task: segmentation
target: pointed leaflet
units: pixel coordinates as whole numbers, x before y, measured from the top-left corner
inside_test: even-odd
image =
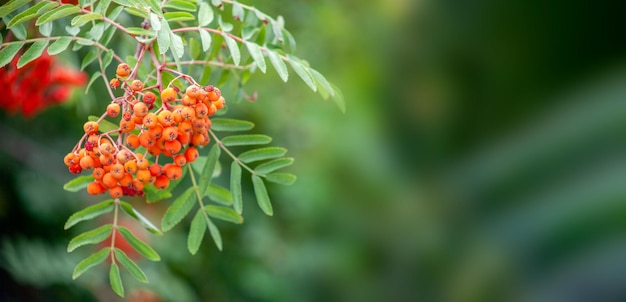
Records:
[[[93,62],[97,57],[98,51],[98,49],[93,49],[86,54],[81,63],[81,67],[80,70],[84,70],[86,66],[87,66]],[[81,40],[79,41],[83,41],[85,40]]]
[[[277,53],[271,50],[266,49],[266,53],[275,69],[280,77],[284,82],[288,82],[288,72],[287,68],[285,64]]]
[[[75,14],[80,12],[80,8],[78,6],[69,4],[65,4],[52,10],[45,13],[40,17],[36,20],[36,26],[39,26],[48,22],[50,22],[70,15]]]
[[[270,173],[274,171],[290,165],[293,164],[294,160],[293,158],[278,158],[259,165],[254,169],[257,173],[262,175]]]
[[[322,74],[315,70],[311,68],[306,69],[310,72],[310,73],[321,86],[330,96],[334,96],[335,94],[334,90],[330,83]],[[320,88],[320,92],[321,94],[321,90]]]
[[[23,45],[23,43],[10,43],[12,44],[8,44],[5,46],[0,51],[0,67],[2,67],[12,61],[12,60]]]
[[[311,74],[307,71],[305,66],[296,58],[288,55],[288,61],[290,65],[294,70],[300,77],[314,92],[317,91],[317,87],[316,83]]]
[[[31,1],[29,0],[12,0],[0,6],[0,17],[3,17],[18,9],[18,8]]]
[[[273,215],[273,211],[271,203],[265,186],[262,179],[256,175],[252,175],[252,181],[258,205],[263,211],[266,215],[271,216]]]
[[[202,209],[199,209],[193,219],[191,223],[190,230],[189,229],[188,239],[187,243],[189,252],[194,256],[197,252],[203,239],[207,226],[204,220]]]
[[[164,6],[164,7],[169,8],[173,8],[179,10],[194,12],[196,11],[196,6],[194,3],[186,1],[178,0],[171,0],[167,2],[166,2]]]
[[[40,2],[22,12],[17,15],[10,20],[7,25],[7,28],[12,28],[12,27],[30,20],[36,17],[40,14],[45,12],[57,6],[57,3],[47,2]]]
[[[220,206],[208,205],[204,207],[209,216],[226,221],[234,223],[239,224],[243,223],[243,217],[231,208]]]
[[[298,178],[294,175],[289,173],[271,173],[273,174],[269,174],[265,177],[268,181],[283,185],[289,185],[293,184],[296,180]]]
[[[203,30],[199,30],[199,34],[201,39],[202,44],[202,48],[205,52],[209,50],[211,45],[211,35],[207,32]]]
[[[223,32],[222,35],[227,46],[231,54],[234,64],[238,66],[240,62],[240,58],[241,56],[239,48],[237,42],[231,37],[226,33]]]
[[[342,93],[336,86],[331,84],[335,93],[334,97],[333,95],[333,100],[334,100],[336,104],[339,108],[342,113],[345,113],[346,111],[346,107],[344,98]]]
[[[39,31],[43,37],[50,37],[50,35],[53,29],[53,23],[47,23],[42,25],[39,27]]]
[[[263,73],[266,73],[266,63],[264,57],[260,48],[256,43],[249,42],[245,42],[249,52],[253,59],[256,64]]]
[[[109,274],[110,284],[113,291],[121,297],[124,297],[124,290],[120,275],[119,268],[116,263],[112,263]]]
[[[136,263],[127,256],[123,251],[118,248],[115,248],[115,256],[117,261],[124,267],[129,271],[129,273],[139,281],[144,283],[148,283],[148,280],[145,274]]]
[[[79,222],[86,220],[92,219],[96,217],[112,211],[114,207],[114,199],[109,199],[93,205],[86,208],[75,213],[70,216],[64,226],[65,231]]]
[[[208,154],[207,159],[201,173],[198,183],[198,192],[203,194],[207,191],[208,186],[211,182],[214,171],[220,155],[220,150],[218,145],[214,143],[214,146],[210,150]]]
[[[252,122],[241,120],[221,118],[212,118],[211,129],[217,131],[245,131],[250,130],[255,126]]]
[[[108,256],[111,249],[107,247],[102,249],[86,258],[80,262],[76,265],[72,275],[72,280],[77,278],[90,268],[103,262]]]
[[[67,49],[73,38],[65,36],[61,37],[50,45],[47,50],[48,55],[55,55],[60,53]]]
[[[163,233],[151,222],[139,212],[135,209],[128,203],[126,202],[120,201],[120,205],[122,209],[122,210],[135,219],[140,222],[141,225],[149,231],[154,234],[158,235],[162,235]]]
[[[90,88],[97,79],[102,76],[101,72],[99,71],[93,73],[85,89],[85,94],[87,94],[88,93]],[[113,133],[110,135],[118,135],[118,133]],[[104,132],[104,129],[99,130]]]
[[[230,185],[231,193],[233,201],[233,207],[236,212],[240,214],[242,213],[242,203],[243,205],[242,197],[241,178],[242,170],[240,165],[234,160],[231,165],[231,170]]]
[[[87,244],[95,244],[103,241],[108,238],[111,233],[112,228],[112,224],[106,224],[90,231],[81,234],[73,238],[69,243],[67,249],[68,252],[71,252],[77,248]]]
[[[87,187],[89,183],[93,181],[94,179],[92,175],[81,175],[67,182],[63,187],[64,190],[72,192],[76,192],[83,189]]]
[[[209,231],[217,247],[220,252],[222,249],[222,239],[219,230],[208,217],[205,218],[209,229]]]
[[[254,145],[267,144],[271,142],[272,138],[266,135],[256,134],[246,134],[242,135],[236,135],[228,136],[221,139],[222,143],[226,146]]]
[[[133,248],[142,255],[149,260],[154,261],[160,261],[160,256],[147,244],[136,237],[134,235],[130,230],[122,226],[118,226],[118,230],[120,234],[124,237]]]
[[[91,13],[87,14],[79,15],[73,18],[70,22],[71,26],[80,26],[90,21],[102,19],[102,15],[98,13]]]
[[[181,221],[189,212],[192,208],[194,204],[194,187],[190,187],[174,201],[170,207],[166,211],[163,217],[162,222],[162,230],[167,231],[171,229]]]
[[[238,157],[242,162],[247,163],[268,159],[280,157],[286,154],[287,149],[279,147],[266,147],[264,148],[254,149],[241,153]]]
[[[213,21],[214,15],[212,8],[205,2],[200,2],[198,12],[198,22],[200,27],[204,27],[208,25]]]
[[[222,187],[214,184],[209,184],[206,191],[206,194],[210,199],[214,201],[222,204],[229,205],[233,202],[231,193],[225,188]]]
[[[233,1],[232,4],[232,15],[234,20],[236,20],[243,21],[245,16],[243,8],[240,4],[235,1]]]
[[[40,57],[44,50],[48,44],[49,41],[45,40],[46,41],[38,41],[33,43],[28,49],[20,58],[18,61],[17,66],[19,68],[23,67],[23,66],[32,61]]]

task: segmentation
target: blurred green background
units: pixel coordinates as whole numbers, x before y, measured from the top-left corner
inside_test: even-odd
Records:
[[[342,115],[330,101],[325,102],[297,79],[282,83],[274,71],[253,76],[246,89],[259,92],[259,100],[231,105],[227,115],[255,120],[258,132],[271,135],[277,145],[285,146],[297,161],[288,171],[298,175],[298,181],[291,187],[269,186],[275,217],[265,217],[256,206],[249,182],[244,184],[244,225],[219,224],[225,240],[223,252],[218,252],[207,236],[198,255],[191,257],[185,249],[187,227],[178,227],[162,237],[147,237],[164,259],[161,263],[142,262],[151,284],[133,284],[130,275],[123,275],[128,290],[145,287],[166,301],[625,301],[626,295],[626,44],[621,7],[611,2],[514,0],[440,1],[418,0],[368,1],[292,0],[251,3],[271,15],[283,15],[299,46],[296,53],[343,90],[348,108]],[[62,163],[62,156],[76,143],[86,116],[100,111],[108,101],[78,91],[72,102],[49,109],[32,119],[0,113],[0,280],[2,301],[115,301],[104,270],[91,272],[71,282],[72,266],[87,254],[65,253],[65,245],[79,230],[63,231],[63,223],[70,214],[92,201],[85,193],[75,194],[62,191],[62,184],[72,178]],[[235,92],[224,90],[227,99]],[[128,300],[142,295],[135,291]]]

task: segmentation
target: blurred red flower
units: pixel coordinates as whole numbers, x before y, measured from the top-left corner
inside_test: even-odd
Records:
[[[19,111],[26,117],[31,117],[41,110],[48,106],[59,104],[67,100],[70,95],[72,87],[77,86],[84,85],[87,79],[86,74],[82,72],[61,66],[57,63],[55,58],[45,53],[43,55],[19,69],[17,67],[17,63],[20,57],[19,55],[14,58],[12,62],[0,69],[0,88],[3,94],[0,100],[0,107],[13,114]]]

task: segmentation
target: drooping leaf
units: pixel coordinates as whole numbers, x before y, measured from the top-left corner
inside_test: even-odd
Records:
[[[285,64],[277,53],[271,50],[266,50],[266,53],[275,69],[280,77],[284,82],[288,82],[288,72],[287,68]]]
[[[107,11],[111,3],[111,0],[101,0],[100,2],[99,0],[95,7],[94,12],[102,14],[105,14]]]
[[[64,190],[71,192],[77,192],[87,187],[89,183],[93,181],[94,177],[91,175],[81,175],[69,181],[63,186]]]
[[[195,16],[188,12],[184,12],[179,11],[175,12],[168,12],[164,13],[164,17],[168,22],[185,21],[194,20]]]
[[[288,61],[290,65],[298,75],[313,91],[317,91],[317,86],[315,80],[314,80],[312,75],[308,72],[305,66],[303,66],[297,58],[288,55]]]
[[[208,226],[209,230],[210,233],[217,247],[220,252],[222,249],[222,240],[221,235],[218,228],[217,227],[210,219],[206,218],[206,222]]]
[[[124,290],[119,270],[119,268],[116,263],[112,263],[109,274],[110,284],[113,291],[121,297],[124,297]]]
[[[73,38],[65,36],[61,37],[54,42],[48,47],[47,51],[49,55],[55,55],[60,53],[67,49]]]
[[[78,235],[71,240],[68,245],[67,250],[69,252],[71,252],[77,248],[89,244],[95,244],[103,241],[108,238],[111,233],[112,228],[112,224],[107,224],[97,228]]]
[[[147,277],[138,265],[132,260],[119,248],[115,248],[115,254],[116,260],[118,260],[121,265],[129,271],[129,273],[139,281],[144,283],[148,283]]]
[[[242,207],[243,203],[242,198],[241,177],[242,171],[241,166],[234,160],[231,165],[231,170],[230,185],[231,193],[233,201],[233,207],[236,212],[240,214],[242,213]]]
[[[171,38],[171,46],[170,50],[171,50],[175,60],[177,60],[183,56],[185,48],[184,47],[182,39],[180,36],[173,33],[170,34]]]
[[[194,256],[197,252],[203,239],[207,226],[204,220],[202,209],[199,209],[193,219],[190,228],[188,236],[188,241],[187,243],[189,252]]]
[[[211,35],[207,32],[203,30],[199,30],[199,34],[201,39],[202,44],[202,48],[204,52],[208,51],[210,49],[211,43]]]
[[[336,104],[339,108],[342,113],[345,113],[346,111],[346,106],[344,98],[342,93],[336,86],[331,84],[335,93],[334,97],[333,95],[333,100],[334,100]]]
[[[231,208],[220,206],[208,205],[204,207],[207,212],[209,216],[222,220],[234,223],[239,224],[243,223],[243,217]]]
[[[3,17],[18,9],[27,3],[31,1],[29,0],[12,0],[0,6],[0,17]]]
[[[128,229],[122,226],[118,226],[118,231],[128,242],[135,250],[149,260],[154,261],[160,261],[160,257],[156,251],[151,247],[147,244],[139,239]]]
[[[256,134],[246,134],[242,135],[233,135],[222,138],[222,143],[226,146],[233,146],[252,145],[269,144],[272,140],[272,138],[266,135]]]
[[[57,6],[57,3],[49,2],[39,2],[26,10],[20,13],[11,19],[7,25],[8,28],[11,28],[19,24],[26,22],[51,9]]]
[[[233,24],[226,22],[223,20],[222,15],[218,15],[218,24],[220,29],[224,32],[230,32],[232,31],[234,27]]]
[[[216,143],[209,151],[205,164],[201,172],[198,182],[198,192],[204,194],[212,180],[214,171],[216,167],[216,163],[219,161],[220,151],[219,147]]]
[[[256,175],[252,175],[252,181],[257,202],[259,206],[266,215],[271,216],[273,215],[273,211],[272,207],[267,190],[264,184],[262,179]]]
[[[78,223],[85,220],[89,220],[104,214],[110,212],[114,209],[114,199],[109,199],[90,206],[71,215],[65,223],[64,228],[66,230]]]
[[[206,195],[212,200],[219,203],[229,205],[233,202],[231,193],[227,190],[227,189],[215,184],[209,184],[206,191]]]
[[[79,15],[73,18],[70,22],[71,26],[80,26],[90,21],[102,19],[102,15],[98,13],[87,13],[89,14],[85,14]]]
[[[199,6],[198,15],[198,22],[200,27],[204,27],[208,25],[213,21],[214,15],[212,8],[205,2],[200,2]]]
[[[266,175],[265,179],[266,178],[269,181],[279,184],[284,185],[290,185],[294,183],[295,182],[297,178],[295,175],[288,173],[273,173]]]
[[[212,122],[211,129],[217,131],[245,131],[250,130],[254,127],[254,123],[249,121],[233,119],[221,118],[214,118],[210,121]]]
[[[167,209],[163,217],[162,222],[162,230],[167,231],[171,229],[181,221],[189,212],[192,208],[194,204],[195,200],[194,191],[194,187],[189,187],[185,192],[175,199],[171,206]]]
[[[45,13],[36,20],[36,25],[39,26],[45,23],[50,22],[70,15],[75,14],[80,12],[80,8],[78,6],[70,4],[65,4]]]
[[[171,31],[167,22],[161,22],[157,23],[153,21],[152,14],[151,17],[151,22],[153,22],[153,27],[157,32],[157,40],[160,54],[164,54],[168,51],[171,44]],[[154,24],[159,24],[159,29],[156,29],[156,27],[154,27]]]
[[[102,75],[100,71],[97,71],[92,74],[88,83],[85,89],[85,94],[87,94],[88,93],[90,88],[97,79],[102,76]]]
[[[263,160],[276,158],[281,157],[287,153],[287,149],[280,147],[267,147],[263,148],[255,149],[243,152],[238,157],[242,162],[247,163]]]
[[[120,205],[122,209],[122,210],[135,219],[140,222],[141,225],[145,228],[152,233],[157,235],[161,235],[163,234],[159,228],[157,227],[144,216],[130,205],[129,203],[122,201],[120,201]]]
[[[270,20],[270,24],[276,40],[280,43],[283,43],[284,41],[283,32],[282,34],[283,26],[281,20],[282,19],[279,19],[275,20]],[[278,18],[281,18],[280,15]]]
[[[290,165],[293,164],[294,160],[293,158],[278,158],[259,165],[254,169],[258,174],[264,175],[270,173],[274,171]]]
[[[86,54],[81,63],[81,70],[84,70],[86,66],[93,62],[97,57],[98,50],[97,49],[93,49]],[[83,40],[78,40],[81,41],[85,41]]]
[[[328,81],[322,74],[315,70],[311,68],[308,68],[309,73],[312,75],[317,82],[330,96],[334,96],[335,94],[334,90],[331,85]],[[322,89],[320,89],[320,93],[322,93]]]
[[[114,53],[113,50],[110,50],[106,51],[102,58],[102,65],[103,69],[107,69],[106,68],[112,61]]]
[[[12,61],[12,60],[19,51],[23,45],[23,43],[10,43],[12,44],[7,44],[5,47],[0,50],[0,67],[2,67]]]
[[[232,57],[234,64],[238,66],[240,63],[241,54],[240,53],[239,47],[236,41],[226,33],[222,33],[222,35]]]
[[[33,43],[28,49],[20,58],[18,61],[17,66],[19,68],[23,67],[23,66],[32,61],[40,57],[44,50],[47,46],[49,41],[47,40],[43,40],[45,41],[38,41]]]
[[[101,263],[108,258],[110,252],[110,248],[106,247],[91,255],[80,262],[75,266],[72,276],[72,280],[77,278],[90,268],[97,265]]]
[[[167,1],[164,5],[165,8],[172,8],[185,11],[194,12],[196,11],[196,6],[193,2],[177,0],[169,0],[171,1]]]
[[[264,57],[260,48],[256,43],[248,42],[245,43],[255,63],[263,73],[266,73],[266,63]]]

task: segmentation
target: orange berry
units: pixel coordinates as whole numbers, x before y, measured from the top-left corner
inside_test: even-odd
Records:
[[[124,149],[123,149],[119,151],[116,156],[118,163],[123,164],[132,159],[134,159],[134,157],[133,153],[128,150]]]
[[[194,134],[191,139],[191,144],[195,146],[198,146],[203,145],[205,139],[203,135],[201,134]]]
[[[211,103],[218,100],[221,95],[221,94],[220,90],[212,86],[208,86],[206,90],[207,92],[207,96],[210,103],[211,101]]]
[[[126,139],[126,144],[129,148],[134,149],[138,148],[140,145],[139,137],[137,135],[133,134],[129,134]]]
[[[225,106],[225,100],[222,96],[218,99],[219,100],[211,103],[214,105],[215,105],[217,110],[220,110],[224,108]]]
[[[133,123],[134,121],[135,123],[135,125],[142,125],[143,123],[143,117],[135,115],[134,113],[132,116]]]
[[[163,135],[163,126],[162,126],[159,124],[157,124],[157,125],[147,130],[150,136],[151,137],[155,139],[160,139]]]
[[[151,128],[157,125],[158,125],[158,118],[156,114],[151,112],[148,112],[143,118],[143,123],[147,128]]]
[[[137,170],[137,165],[136,160],[132,159],[134,160],[130,160],[125,163],[124,164],[124,169],[126,173],[129,173],[134,174]]]
[[[211,103],[210,107],[209,105],[208,107],[208,111],[207,115],[209,116],[213,116],[217,111],[217,108],[214,103]]]
[[[170,126],[170,127],[165,128],[162,133],[164,138],[169,141],[172,141],[176,139],[178,135],[178,131],[177,127]]]
[[[170,180],[167,176],[163,175],[156,177],[155,181],[154,182],[154,186],[158,189],[166,189],[169,185]]]
[[[150,162],[146,159],[142,157],[140,157],[137,161],[137,168],[140,169],[148,169],[149,163]]]
[[[132,184],[132,188],[137,191],[143,191],[144,187],[144,183],[137,179],[133,179]]]
[[[142,118],[145,116],[146,116],[149,111],[148,107],[145,103],[141,102],[137,102],[139,103],[134,104],[133,109],[134,115],[135,115]]]
[[[116,89],[121,85],[121,81],[118,78],[114,78],[110,80],[109,85],[111,88]]]
[[[162,168],[164,169],[164,173],[170,180],[174,180],[179,179],[182,175],[182,167],[178,166],[174,164],[167,164]]]
[[[93,195],[97,195],[102,194],[107,191],[106,190],[106,188],[100,183],[95,181],[88,184],[87,189],[88,194]]]
[[[133,91],[141,91],[144,87],[144,85],[142,81],[136,79],[131,82],[130,87]]]
[[[184,121],[184,119],[182,115],[182,111],[184,107],[180,106],[182,107],[178,107],[172,110],[172,113],[175,123],[179,123],[183,121]]]
[[[161,166],[157,163],[153,163],[155,164],[150,165],[149,170],[152,176],[159,176],[162,174],[162,170]]]
[[[95,168],[93,172],[92,171],[92,176],[93,176],[95,180],[101,180],[103,177],[105,173],[104,169],[102,168]]]
[[[184,119],[186,120],[190,120],[194,118],[195,118],[195,109],[191,107],[184,107],[182,110],[181,114]]]
[[[70,165],[77,164],[78,162],[78,156],[71,152],[64,157],[64,164],[69,167]]]
[[[175,140],[171,141],[167,141],[165,142],[165,146],[164,148],[167,153],[172,154],[170,155],[176,154],[182,149],[182,145],[178,140]]]
[[[153,92],[147,91],[149,92],[144,93],[143,97],[143,101],[148,104],[153,104],[156,100],[156,96]]]
[[[182,167],[183,166],[187,163],[186,158],[187,157],[183,154],[179,154],[174,157],[174,163],[177,165]]]
[[[93,121],[89,121],[85,123],[84,124],[83,128],[85,133],[90,134],[94,134],[98,132],[99,127],[97,122]]]
[[[106,155],[102,154],[99,158],[100,163],[104,166],[108,166],[112,165],[115,161],[115,157],[114,156],[110,154]]]
[[[129,173],[124,173],[122,178],[118,180],[118,183],[123,187],[128,187],[132,185],[133,178],[131,174]]]
[[[102,155],[109,155],[115,152],[115,148],[109,143],[107,142],[105,142],[100,145],[99,150]]]
[[[111,188],[117,186],[117,179],[114,178],[111,174],[112,173],[105,173],[101,180],[103,185],[109,188]]]
[[[186,88],[185,94],[193,98],[198,98],[200,95],[202,88],[196,85],[192,85]]]
[[[190,147],[185,150],[184,155],[188,163],[194,162],[199,156],[199,154],[198,150],[194,147]]]
[[[124,167],[122,164],[116,163],[111,166],[111,168],[110,172],[109,172],[114,179],[119,180],[123,177],[124,177],[125,171]]]
[[[186,145],[190,142],[191,138],[191,134],[187,133],[183,133],[179,132],[177,139],[182,145]]]
[[[115,103],[112,103],[107,106],[107,115],[111,117],[117,117],[119,114],[121,109],[119,104]]]
[[[80,159],[79,163],[82,169],[87,170],[94,168],[94,161],[92,157],[90,156],[85,156]]]
[[[134,120],[130,119],[128,120],[122,119],[120,122],[120,131],[127,133],[130,132],[135,129],[135,124]]]
[[[198,101],[194,98],[187,95],[184,95],[182,99],[182,104],[185,106],[192,106],[196,104],[197,102]]]
[[[114,186],[116,187],[112,187],[109,189],[109,193],[112,198],[116,198],[117,199],[123,197],[123,191],[122,187],[118,186]]]
[[[161,154],[162,149],[159,146],[155,145],[147,149],[148,153],[155,157]]]
[[[136,179],[145,184],[150,182],[151,175],[149,170],[145,169],[141,169],[137,171],[135,175]]]
[[[148,132],[144,132],[140,134],[139,138],[141,146],[142,146],[147,149],[148,148],[152,147],[156,143],[156,139],[152,138]]]
[[[177,92],[172,88],[165,88],[161,93],[161,98],[164,103],[174,102],[176,100],[177,96]]]
[[[128,76],[131,72],[131,69],[129,65],[125,63],[122,63],[118,65],[116,71],[116,75],[119,77],[124,77]]]
[[[165,127],[171,126],[174,122],[174,119],[171,111],[167,110],[162,110],[158,115],[158,117],[159,123]]]
[[[195,114],[196,118],[202,118],[208,115],[209,110],[205,104],[201,103],[199,104],[197,104],[195,108]]]

